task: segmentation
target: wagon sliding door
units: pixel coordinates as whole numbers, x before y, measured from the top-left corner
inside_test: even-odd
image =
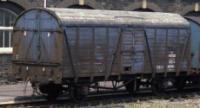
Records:
[[[145,34],[144,30],[125,29],[124,29],[122,33],[121,55],[122,65],[122,71],[129,74],[138,73],[144,71],[144,66],[145,48]]]

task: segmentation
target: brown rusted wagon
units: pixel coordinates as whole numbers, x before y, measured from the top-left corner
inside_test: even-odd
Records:
[[[56,8],[38,9],[40,8],[27,10],[18,17],[14,26],[13,39],[13,75],[20,77],[25,81],[30,81],[39,87],[41,92],[50,96],[51,97],[56,96],[64,89],[69,91],[76,98],[81,98],[79,97],[88,93],[87,89],[93,86],[100,81],[105,81],[122,82],[130,93],[138,90],[140,85],[150,85],[154,91],[161,91],[173,86],[178,88],[185,83],[182,79],[184,77],[188,77],[194,73],[190,71],[191,65],[190,42],[190,25],[184,18],[177,14],[154,12],[142,12],[120,11],[98,10],[88,10],[70,9]]]

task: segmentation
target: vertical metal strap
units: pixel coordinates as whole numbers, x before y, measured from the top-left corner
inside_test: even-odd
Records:
[[[190,75],[191,71],[192,64],[191,61],[192,63],[191,53],[188,54],[189,58],[188,56],[188,61],[189,65],[188,66],[188,70],[187,75]],[[187,38],[189,38],[188,41],[188,47],[187,47],[189,52],[190,52],[191,44],[191,35]]]
[[[37,29],[38,27],[37,31],[38,37],[38,42],[37,47],[39,54],[36,56],[38,56],[37,58],[40,62],[41,60],[41,34],[40,29],[41,29],[40,25],[41,21],[40,22],[41,18],[41,10],[39,10],[36,17]]]
[[[45,54],[48,54],[46,55],[48,60],[51,60],[50,56],[47,49],[45,44],[45,40],[42,39],[42,37],[40,37],[41,39],[40,40],[42,45],[41,48],[43,46],[44,50],[41,50],[44,51],[45,50],[46,53]],[[57,39],[56,37],[54,41],[58,40]],[[54,43],[57,44],[59,43]],[[54,53],[55,53],[55,52],[54,51]],[[43,53],[43,54],[44,54],[44,53]]]
[[[67,49],[68,51],[69,58],[72,69],[73,75],[74,73],[74,79],[75,77],[74,81],[77,82],[78,80],[77,72],[76,72],[73,60],[71,52],[71,49],[69,43],[68,36],[66,32],[66,31],[63,30],[64,35]]]
[[[28,57],[29,50],[32,48],[30,48],[32,43],[33,43],[33,41],[36,36],[37,32],[33,32],[32,37],[29,44],[28,45],[24,56],[26,60],[27,58],[28,60],[27,56]],[[23,45],[22,42],[21,44]],[[23,42],[24,42],[24,41],[23,40]],[[20,42],[19,41],[19,43],[20,43]],[[20,44],[20,46],[21,46],[21,45]]]
[[[144,68],[142,73],[141,74],[141,79],[143,76],[145,72],[146,74],[146,69],[148,64],[147,61],[149,60],[145,58],[148,56],[148,51],[144,50],[144,64],[143,68]],[[143,31],[143,35],[146,35],[144,33]],[[144,41],[145,47],[146,45]]]
[[[164,76],[167,77],[167,72],[168,74],[167,70],[168,71],[167,67],[168,65],[168,37],[169,37],[168,33],[168,29],[167,28],[166,33],[165,46],[165,54],[164,52],[165,56],[164,54],[165,58],[164,73],[165,72]]]
[[[111,74],[113,68],[113,64],[114,64],[117,57],[117,54],[120,48],[119,49],[121,42],[122,34],[123,30],[121,28],[119,31],[119,35],[118,39],[115,50],[112,56],[110,65],[108,70],[110,71],[107,71],[106,75],[105,76],[104,80],[107,80],[108,79],[110,74]]]
[[[184,44],[184,46],[180,56],[180,61],[185,61],[184,57],[185,59],[185,54],[187,59],[187,55],[185,53],[187,52],[187,47],[190,47],[188,46],[189,44],[190,38],[189,40],[190,37],[191,36],[187,37],[186,38]],[[180,69],[177,74],[177,77],[180,73]],[[190,57],[190,54],[189,55]],[[187,62],[188,62],[188,61],[187,60]]]
[[[104,49],[105,49],[104,57],[105,63],[104,61],[105,65],[104,63],[105,69],[106,71],[104,72],[108,73],[109,69],[109,64],[108,66],[109,62],[108,63],[109,56],[108,58],[109,54],[109,29],[107,26],[106,31],[106,43],[104,44],[106,44]]]
[[[175,65],[176,73],[179,73],[180,69],[180,65],[181,61],[179,54],[180,56],[180,45],[179,47],[180,39],[180,29],[177,29],[177,36],[176,41],[176,45],[175,49],[176,47],[176,52]]]
[[[3,39],[2,46],[5,47],[5,31],[2,31]],[[5,25],[5,15],[7,14],[3,13],[2,17],[3,15],[3,25]]]
[[[197,69],[197,73],[200,73],[200,44],[199,42],[198,51],[198,65],[196,71]]]
[[[152,53],[153,53],[154,57],[155,57],[157,51],[156,51],[156,47],[157,47],[157,29],[153,29],[154,32],[153,52]],[[157,60],[155,58],[153,58],[154,60],[153,62],[154,62],[154,66],[157,65]],[[155,72],[154,72],[154,75],[156,74],[157,71],[156,69],[154,69]],[[153,73],[152,73],[152,76],[153,76]],[[155,76],[154,77],[155,77]]]
[[[121,34],[119,39],[120,39],[117,47],[118,51],[116,52],[116,56],[117,58],[117,53],[120,52],[119,58],[120,56],[119,60],[120,68],[119,66],[118,80],[121,80],[122,68],[121,69],[122,65],[122,52],[121,54],[122,50],[122,42],[124,38],[123,39],[125,31],[125,30],[126,29],[128,28],[126,28],[122,29],[121,30]],[[127,31],[128,31],[129,30],[127,30]]]
[[[95,29],[96,28],[92,27],[92,50],[91,48],[92,52],[91,50],[92,55],[91,59],[92,58],[91,62],[92,60],[92,65],[91,63],[92,68],[90,74],[90,82],[93,82],[94,76],[95,72],[96,73],[95,67],[96,63],[95,65],[95,58],[96,60],[95,55],[95,51],[96,53],[95,49],[96,51],[95,46]]]
[[[150,65],[152,73],[152,78],[156,77],[155,76],[155,73],[153,65],[152,57],[150,48],[147,35],[146,32],[147,31],[144,31],[144,35],[147,49],[147,52],[149,56],[148,55],[149,59]]]

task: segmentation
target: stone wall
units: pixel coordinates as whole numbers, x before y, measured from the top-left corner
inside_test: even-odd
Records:
[[[65,8],[74,5],[79,5],[88,6],[92,8],[98,9],[102,9],[121,10],[128,10],[145,9],[149,9],[153,11],[171,12],[178,13],[182,14],[183,15],[189,12],[194,10],[196,2],[200,4],[200,1],[198,0],[46,0],[48,1],[47,4],[48,7],[60,7]],[[43,5],[43,0],[9,0],[9,1],[17,4],[25,9],[27,9],[35,7],[42,7]],[[200,5],[196,6],[197,10],[200,10]]]

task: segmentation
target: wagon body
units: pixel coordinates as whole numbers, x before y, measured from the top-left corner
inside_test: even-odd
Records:
[[[13,75],[17,75],[21,77],[25,80],[38,81],[36,82],[47,83],[50,81],[57,83],[62,83],[62,81],[71,81],[79,82],[83,79],[91,82],[99,80],[123,80],[134,75],[146,75],[150,77],[154,77],[158,74],[167,75],[178,75],[187,73],[191,65],[190,48],[190,27],[188,22],[179,15],[175,14],[154,12],[141,12],[119,11],[97,10],[62,9],[52,8],[45,9],[30,9],[19,16],[14,26],[13,39]]]

